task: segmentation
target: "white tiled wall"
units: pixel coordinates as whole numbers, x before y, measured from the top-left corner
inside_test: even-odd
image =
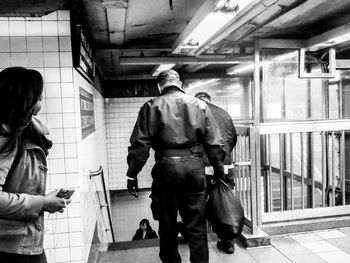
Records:
[[[87,171],[97,169],[100,164],[105,168],[105,175],[108,179],[108,171],[106,162],[105,131],[106,130],[103,98],[91,85],[81,78],[72,66],[70,26],[70,16],[69,11],[58,11],[40,18],[31,17],[25,18],[18,17],[0,18],[0,70],[10,66],[21,66],[36,69],[41,73],[44,79],[44,90],[42,108],[39,116],[50,128],[50,138],[54,143],[48,158],[48,171],[47,192],[62,187],[73,187],[76,191],[72,198],[72,202],[63,214],[46,215],[46,232],[44,245],[49,263],[58,262],[86,262],[90,247],[96,220],[101,220],[97,225],[104,226],[100,213],[96,191],[101,189],[100,181],[96,178],[90,180]],[[96,126],[96,131],[84,140],[81,139],[80,115],[78,86],[85,89],[94,95]],[[100,231],[102,240],[107,238],[105,231]]]
[[[116,190],[126,189],[127,154],[128,152],[129,140],[141,106],[151,98],[142,97],[140,98],[109,98],[105,103],[107,134],[108,165],[109,171],[109,189]],[[114,192],[112,195],[112,205],[114,229],[116,233],[116,239],[118,242],[131,240],[142,219],[147,218],[150,222],[154,230],[158,231],[158,222],[154,221],[150,207],[151,200],[149,197],[150,191],[141,191],[138,198],[133,197],[127,192]],[[154,151],[150,149],[150,157],[138,176],[139,188],[146,188],[150,187],[152,182],[151,171],[154,164]]]
[[[95,127],[96,131],[87,136],[83,140],[81,134],[80,113],[75,115],[76,120],[76,130],[78,145],[77,153],[78,159],[78,167],[80,191],[81,195],[80,205],[82,221],[82,230],[83,250],[84,262],[87,261],[95,227],[97,220],[104,230],[99,232],[101,242],[112,241],[110,232],[106,232],[105,229],[109,228],[106,208],[100,209],[100,204],[106,204],[102,190],[102,185],[101,176],[94,177],[90,179],[90,171],[97,171],[101,165],[103,168],[107,187],[108,183],[107,155],[106,146],[106,129],[104,103],[104,99],[100,93],[77,72],[74,73],[75,97],[76,106],[80,109],[79,100],[79,89],[82,88],[94,96]]]
[[[109,171],[109,187],[111,190],[122,189],[126,189],[126,182],[127,160],[128,146],[130,145],[129,141],[140,107],[151,98],[143,97],[139,98],[109,98],[105,105],[106,114],[107,134],[108,165]],[[138,176],[139,188],[150,187],[152,181],[151,174],[151,170],[154,164],[154,153],[152,149],[150,152],[150,157]]]

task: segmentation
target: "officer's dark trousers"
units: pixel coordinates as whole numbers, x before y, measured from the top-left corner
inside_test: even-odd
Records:
[[[203,159],[199,157],[184,157],[182,158],[167,158],[157,161],[152,171],[153,182],[152,187],[152,195],[151,193],[152,202],[151,206],[154,218],[159,221],[160,251],[160,259],[165,263],[177,263],[182,261],[178,251],[177,239],[178,235],[177,212],[178,210],[188,233],[188,238],[190,253],[190,259],[191,263],[208,263],[208,252],[207,233],[205,213],[205,199],[206,181],[204,173],[204,166]]]

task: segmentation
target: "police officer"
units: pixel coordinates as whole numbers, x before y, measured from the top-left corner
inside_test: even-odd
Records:
[[[154,219],[159,221],[160,252],[159,256],[162,262],[170,263],[181,262],[181,258],[178,252],[177,236],[178,238],[177,212],[179,211],[187,231],[190,253],[190,261],[194,263],[205,263],[209,261],[205,212],[205,195],[206,187],[205,168],[203,157],[202,145],[214,170],[215,177],[223,178],[224,172],[223,162],[224,158],[223,142],[219,128],[207,104],[192,96],[185,94],[178,73],[173,70],[167,70],[160,73],[157,79],[160,96],[145,103],[141,108],[130,139],[131,145],[128,149],[127,163],[129,167],[127,173],[128,180],[127,187],[130,193],[137,197],[138,186],[137,181],[137,175],[148,159],[150,146],[154,149],[156,162],[152,170],[153,181],[151,191],[151,207]]]
[[[213,115],[217,122],[219,126],[224,142],[225,158],[224,163],[225,173],[224,180],[232,189],[234,186],[234,174],[233,170],[234,166],[232,162],[232,158],[231,153],[236,144],[237,140],[237,135],[236,130],[230,115],[223,109],[211,103],[211,98],[209,94],[205,92],[199,92],[194,96],[206,102],[211,110]],[[229,254],[234,253],[234,244],[233,240],[226,240],[218,235],[219,240],[217,243],[218,248]],[[210,187],[210,180],[213,175],[213,168],[210,164],[206,158],[204,163],[206,164],[205,171],[209,186]]]

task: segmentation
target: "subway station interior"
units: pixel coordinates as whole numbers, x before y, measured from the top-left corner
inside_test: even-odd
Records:
[[[47,226],[44,245],[48,262],[90,263],[97,262],[160,262],[158,240],[131,241],[141,219],[147,218],[154,230],[158,230],[158,222],[153,220],[150,204],[151,171],[155,162],[154,151],[138,176],[140,191],[138,199],[130,196],[126,187],[127,156],[130,136],[140,108],[147,101],[158,96],[157,77],[162,70],[173,69],[179,73],[186,93],[192,95],[202,91],[210,93],[213,103],[228,111],[237,129],[238,139],[232,158],[235,168],[235,192],[240,199],[244,209],[245,223],[242,235],[237,239],[236,250],[233,255],[222,254],[216,247],[215,234],[209,231],[210,249],[210,262],[334,262],[341,263],[350,262],[350,0],[93,0],[0,0],[0,70],[14,66],[37,69],[44,78],[43,106],[39,116],[50,128],[49,138],[54,142],[48,158],[47,191],[62,188],[73,188],[75,192],[67,209],[61,214],[46,215],[45,222]],[[190,262],[188,246],[180,239],[179,248],[183,262]]]

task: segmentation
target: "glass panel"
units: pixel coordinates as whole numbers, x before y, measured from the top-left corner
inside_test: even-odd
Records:
[[[328,84],[329,104],[328,111],[329,119],[341,119],[350,118],[350,104],[348,103],[350,100],[350,70],[337,70],[336,73],[336,77],[332,79],[329,79]]]
[[[339,100],[340,102],[339,91],[340,82],[339,79],[339,72],[337,72],[337,76],[333,81],[333,79],[329,81],[328,91],[329,93],[329,104],[328,111],[329,119],[336,119],[340,118],[340,105]]]
[[[338,70],[334,79],[329,79],[329,113],[330,119],[346,118],[350,118],[350,103],[349,105],[350,97],[350,70]]]
[[[325,119],[325,100],[324,87],[327,80],[319,79],[300,79],[298,73],[298,51],[292,50],[280,50],[264,49],[262,52],[262,85],[263,93],[262,98],[263,122],[283,121],[314,120]],[[320,66],[314,65],[310,71],[320,71]]]
[[[306,117],[306,119],[310,119],[317,120],[324,119],[326,118],[325,113],[326,109],[325,108],[325,100],[324,87],[327,80],[314,78],[316,79],[310,79],[307,83],[309,86],[309,92],[308,96],[309,100],[309,105],[307,105],[309,108],[309,113]]]
[[[208,93],[211,97],[211,102],[216,105],[226,110],[231,116],[235,120],[252,120],[252,107],[251,92],[252,86],[250,78],[229,78],[227,79],[206,79],[202,80],[198,79],[194,80],[190,79],[184,81],[184,85],[186,93],[194,96],[197,92],[204,92]]]
[[[345,70],[340,72],[341,79],[340,86],[341,93],[342,99],[342,117],[345,118],[350,118],[350,102],[349,104],[350,98],[350,72],[349,70]]]

